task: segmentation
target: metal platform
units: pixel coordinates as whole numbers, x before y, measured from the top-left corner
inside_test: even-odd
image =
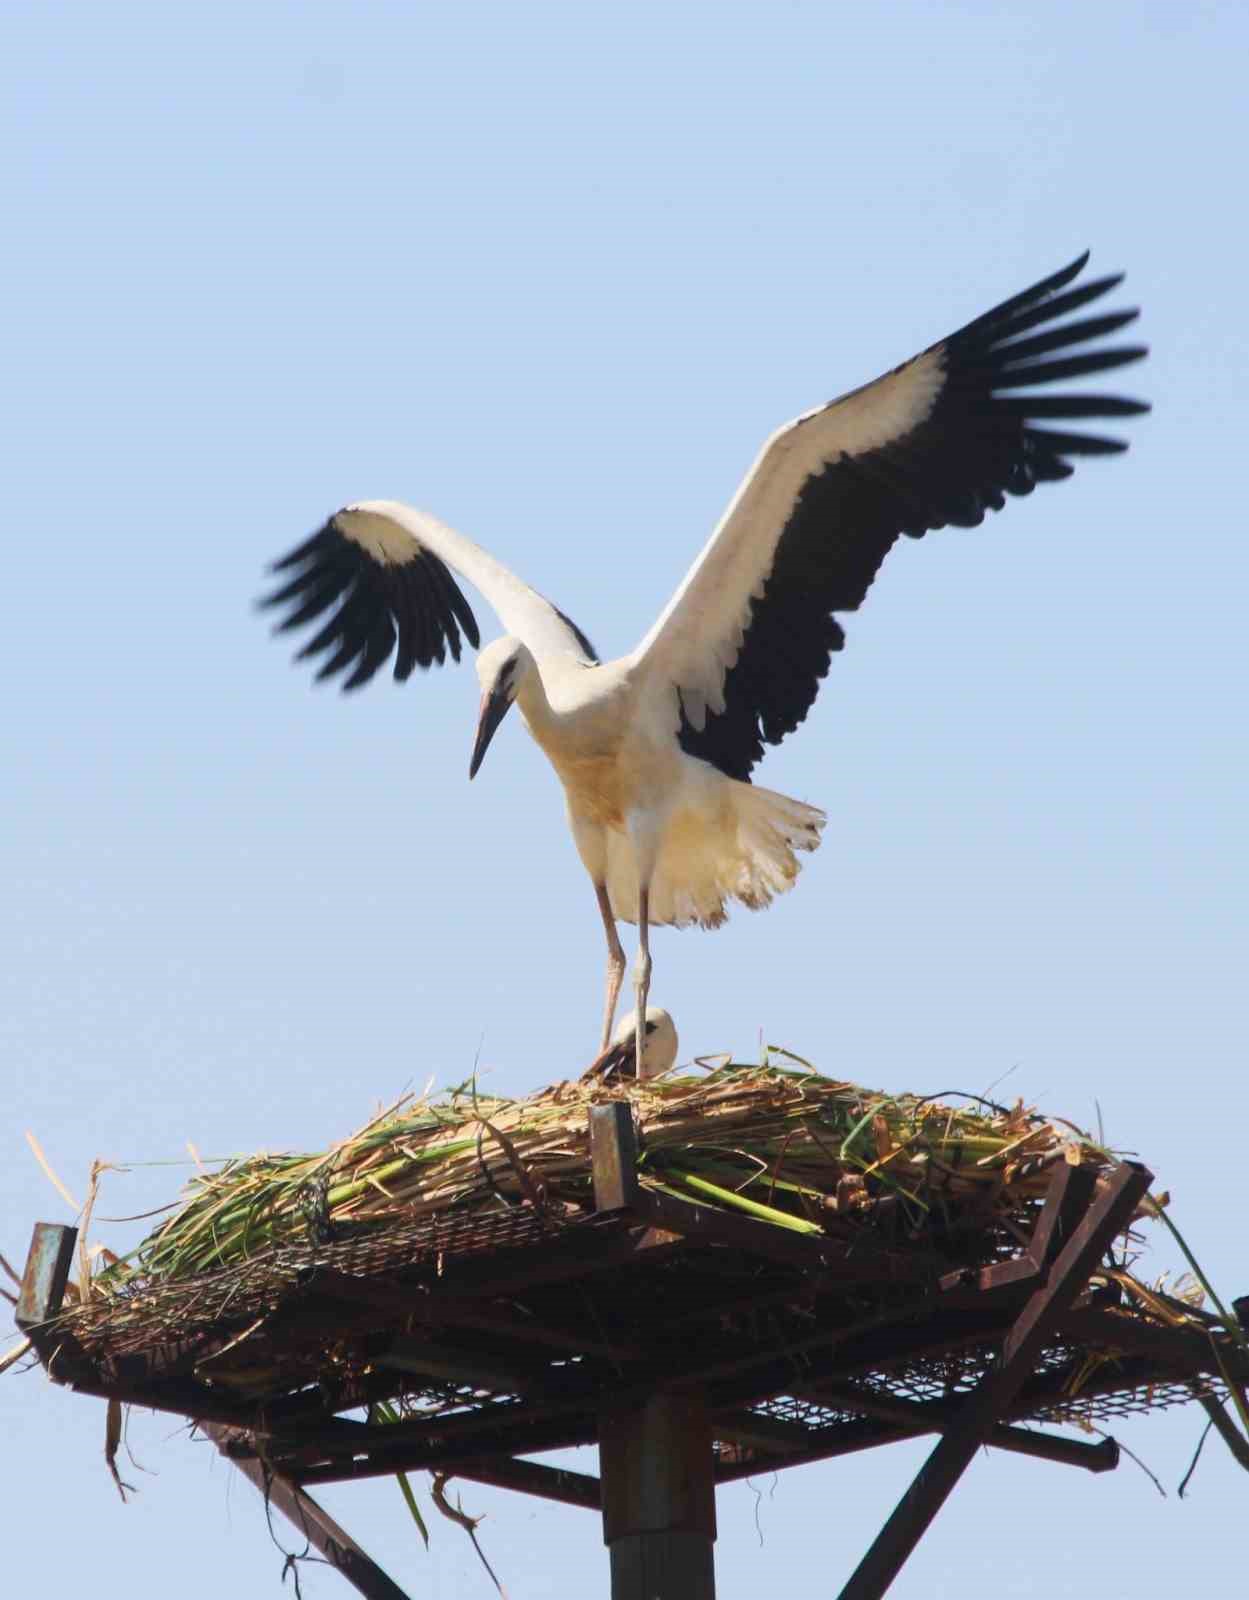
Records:
[[[52,1378],[79,1391],[194,1418],[366,1595],[394,1597],[402,1593],[306,1495],[311,1486],[431,1468],[602,1512],[616,1596],[698,1600],[713,1594],[714,1485],[930,1433],[940,1437],[932,1456],[843,1594],[856,1600],[881,1596],[976,1450],[984,1444],[1098,1472],[1115,1467],[1118,1447],[1053,1431],[1065,1419],[1097,1420],[1223,1394],[1220,1360],[1235,1382],[1249,1381],[1249,1362],[1213,1319],[1160,1295],[1151,1313],[1123,1299],[1113,1275],[1098,1274],[1152,1181],[1144,1168],[1126,1163],[1099,1181],[1088,1169],[1060,1164],[1027,1238],[992,1242],[980,1267],[954,1267],[926,1242],[894,1237],[886,1226],[851,1248],[678,1199],[638,1183],[630,1107],[615,1101],[591,1111],[596,1213],[573,1219],[523,1204],[490,1214],[446,1216],[271,1252],[241,1267],[60,1312],[74,1230],[37,1227],[18,1316]],[[598,1443],[602,1478],[525,1460],[540,1451]],[[371,1408],[385,1400],[399,1408],[399,1422],[380,1421]]]

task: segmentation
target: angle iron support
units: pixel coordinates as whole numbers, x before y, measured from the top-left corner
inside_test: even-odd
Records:
[[[1236,1425],[1227,1414],[1222,1400],[1210,1394],[1199,1394],[1197,1397],[1209,1420],[1225,1443],[1235,1459],[1245,1470],[1249,1471],[1249,1445]]]
[[[974,1271],[964,1269],[944,1275],[940,1281],[940,1288],[949,1291],[973,1284],[983,1291],[1011,1288],[1025,1288],[1047,1269],[1091,1200],[1096,1178],[1091,1170],[1064,1162],[1055,1168],[1029,1244],[1018,1256]]]
[[[1074,1166],[1064,1161],[1052,1177],[1050,1189],[1035,1227],[1029,1252],[1038,1271],[1043,1271],[1055,1260],[1090,1206],[1095,1192],[1096,1180],[1092,1170],[1082,1165]]]
[[[841,1592],[840,1600],[880,1600],[919,1541],[992,1428],[1004,1414],[1033,1369],[1042,1349],[1117,1234],[1129,1223],[1137,1205],[1152,1183],[1152,1175],[1141,1165],[1125,1162],[1115,1169],[1100,1188],[1083,1218],[1072,1228],[1048,1272],[1024,1304],[1007,1333],[999,1362],[963,1404],[960,1420],[945,1433]]]
[[[314,1499],[284,1476],[268,1469],[262,1461],[254,1457],[240,1459],[232,1455],[228,1447],[234,1431],[216,1424],[200,1422],[200,1429],[265,1498],[267,1504],[277,1508],[341,1575],[367,1600],[408,1600],[407,1595],[388,1575]]]

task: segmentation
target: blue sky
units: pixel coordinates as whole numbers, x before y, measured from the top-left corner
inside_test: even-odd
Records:
[[[463,1079],[478,1056],[492,1088],[515,1093],[581,1069],[595,1044],[603,957],[597,915],[542,756],[509,721],[475,785],[465,783],[477,684],[465,667],[347,698],[311,687],[250,608],[266,564],[350,498],[400,496],[463,528],[556,599],[610,655],[641,638],[773,426],[878,373],[1090,246],[1095,270],[1123,269],[1153,355],[1118,386],[1154,399],[1130,452],[986,521],[894,552],[806,724],[762,768],[763,782],[828,809],[826,841],[786,900],[713,934],[658,932],[653,997],[675,1012],[685,1055],[783,1043],[839,1076],[898,1091],[996,1087],[1090,1126],[1151,1162],[1207,1267],[1232,1295],[1249,1289],[1227,1192],[1245,1122],[1244,383],[1244,8],[1231,5],[240,5],[3,7],[1,425],[7,461],[0,1047],[10,1088],[0,1175],[1,1250],[20,1262],[34,1219],[70,1220],[21,1137],[32,1128],[65,1181],[80,1192],[93,1157],[133,1163],[327,1144],[410,1084]],[[141,1493],[123,1510],[102,1466],[103,1408],[29,1376],[5,1378],[7,1577],[16,1592],[51,1567],[64,1593],[278,1591],[279,1567],[255,1494],[164,1418],[133,1419]],[[895,1590],[1001,1597],[1175,1589],[1240,1560],[1244,1476],[1211,1444],[1186,1501],[1163,1500],[1131,1463],[1100,1480],[1022,1458],[981,1457]],[[924,1455],[918,1445],[802,1470],[720,1495],[720,1594],[834,1593]],[[512,1600],[603,1591],[607,1570],[593,1517],[466,1485]],[[391,1483],[326,1492],[325,1501],[415,1595],[485,1595],[489,1584],[453,1527],[421,1554]],[[1191,1410],[1126,1425],[1121,1436],[1172,1488],[1201,1431]],[[109,1181],[101,1211],[129,1215],[169,1197],[185,1169],[138,1165]],[[333,1575],[311,1569],[305,1595],[340,1593]],[[1160,1240],[1146,1272],[1176,1265]]]

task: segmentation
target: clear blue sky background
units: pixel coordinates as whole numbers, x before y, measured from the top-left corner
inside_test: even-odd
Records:
[[[827,841],[787,900],[718,932],[657,935],[655,997],[677,1015],[685,1056],[776,1041],[867,1085],[917,1090],[997,1088],[1089,1125],[1152,1162],[1209,1269],[1231,1295],[1249,1290],[1237,1173],[1245,1130],[1244,757],[1245,7],[1221,4],[220,5],[4,5],[0,432],[5,458],[0,1038],[6,1081],[0,1249],[20,1263],[35,1218],[71,1220],[22,1142],[28,1127],[79,1192],[90,1163],[325,1146],[407,1085],[462,1080],[479,1053],[491,1087],[515,1093],[583,1067],[595,1042],[603,954],[593,899],[565,831],[556,783],[518,723],[506,725],[477,784],[465,781],[477,685],[467,668],[346,698],[312,687],[250,609],[265,564],[352,497],[402,496],[461,526],[559,601],[609,654],[632,647],[684,571],[768,431],[797,412],[866,380],[1091,245],[1096,269],[1125,268],[1153,356],[1120,385],[1154,398],[1132,450],[989,520],[894,552],[806,726],[766,763],[763,781],[828,808]],[[2,1383],[5,1585],[113,1595],[283,1593],[258,1497],[166,1417],[132,1420],[140,1494],[123,1510],[102,1465],[103,1406],[51,1388],[37,1372]],[[1163,1500],[1130,1462],[1108,1479],[999,1455],[978,1460],[895,1592],[985,1597],[1177,1592],[1242,1564],[1246,1476],[1212,1443],[1186,1501]],[[720,1495],[720,1594],[834,1595],[928,1446],[814,1467]],[[465,1486],[512,1600],[606,1592],[606,1564],[593,1516]],[[491,1593],[458,1529],[439,1524],[424,1556],[392,1484],[325,1493],[325,1500],[417,1596]],[[1173,1490],[1201,1430],[1193,1409],[1125,1426],[1121,1435]],[[164,1165],[109,1179],[101,1211],[131,1214],[170,1197],[185,1169]],[[344,1593],[332,1573],[310,1569],[306,1596]],[[1147,1272],[1176,1264],[1161,1240]]]

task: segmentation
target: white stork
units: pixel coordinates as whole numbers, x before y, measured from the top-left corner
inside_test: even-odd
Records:
[[[468,775],[473,778],[505,713],[514,702],[564,785],[570,829],[596,894],[609,949],[601,1050],[607,1045],[626,963],[615,922],[637,923],[636,1008],[645,1017],[651,972],[650,925],[717,927],[731,899],[757,909],[791,886],[799,869],[797,852],[815,849],[826,817],[815,807],[750,784],[750,773],[765,751],[802,723],[844,635],[835,613],[857,610],[894,541],[948,525],[972,527],[1012,496],[1072,474],[1071,458],[1121,452],[1124,442],[1068,425],[1147,411],[1139,401],[1086,392],[1035,393],[1036,388],[1135,362],[1146,350],[1100,342],[1137,315],[1135,309],[1061,321],[1119,284],[1119,275],[1073,285],[1088,254],[1005,302],[874,382],[799,417],[771,435],[703,550],[649,632],[629,655],[603,663],[576,624],[477,545],[427,513],[390,501],[353,502],[273,567],[289,576],[262,603],[288,608],[277,629],[292,629],[329,613],[298,658],[328,653],[316,677],[344,674],[344,690],[365,684],[394,652],[395,679],[461,654],[461,633],[477,648],[478,625],[452,571],[484,595],[507,631],[476,659],[482,699]]]
[[[677,1059],[679,1039],[673,1019],[665,1009],[652,1005],[647,1007],[641,1046],[641,1071],[638,1062],[637,1012],[631,1012],[620,1021],[607,1047],[582,1074],[582,1082],[659,1077],[671,1069]]]

